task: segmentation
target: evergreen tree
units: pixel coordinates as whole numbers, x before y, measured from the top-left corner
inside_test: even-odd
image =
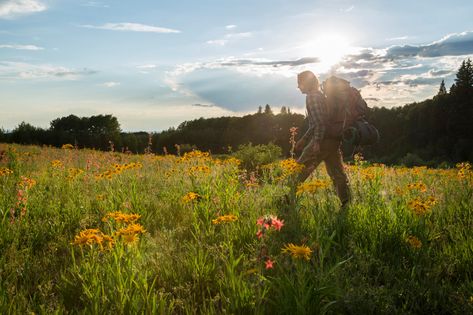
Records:
[[[280,115],[281,113],[283,115],[288,114],[287,108],[284,106],[282,106],[280,111]]]
[[[443,82],[441,82],[437,96],[443,96],[447,94],[447,90],[446,89],[444,80],[441,81]]]
[[[456,75],[455,83],[452,87],[454,93],[464,93],[473,89],[473,66],[470,59],[468,58],[469,59],[463,61]]]
[[[271,108],[269,104],[266,104],[265,108],[264,113],[268,115],[273,115],[272,109]]]
[[[257,114],[262,114],[262,106],[259,106],[258,109]]]

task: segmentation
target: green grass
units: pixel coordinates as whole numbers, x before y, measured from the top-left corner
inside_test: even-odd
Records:
[[[471,170],[442,170],[419,168],[390,168],[360,161],[348,167],[353,199],[347,212],[340,212],[338,201],[330,185],[295,195],[294,177],[275,163],[255,173],[253,177],[238,168],[235,160],[222,161],[199,153],[182,158],[173,156],[134,155],[86,150],[65,150],[28,146],[0,145],[7,155],[0,163],[0,170],[7,168],[12,172],[0,176],[0,314],[24,314],[32,312],[39,314],[127,314],[131,313],[184,314],[473,314],[473,179]],[[117,211],[141,216],[137,222],[147,231],[135,242],[128,244],[116,233],[127,224],[101,220],[108,214]],[[114,246],[108,250],[96,245],[73,246],[76,235],[87,229],[97,229],[115,238]],[[270,228],[258,239],[257,219],[271,214],[285,221],[280,231]],[[306,246],[312,251],[308,260],[295,258],[281,250],[289,243]],[[129,162],[140,163],[112,174],[110,180],[97,175]],[[417,198],[429,204],[425,212],[416,214],[411,202]],[[213,224],[212,220],[227,214],[236,215],[237,221]],[[323,168],[318,168],[311,179],[329,180]],[[190,191],[200,196],[191,202],[182,199]],[[274,262],[272,270],[264,267],[268,259]],[[408,188],[409,184],[422,183],[426,187]],[[417,239],[417,245],[408,242],[409,237]],[[29,188],[26,178],[36,181]],[[83,170],[76,174],[70,168]]]

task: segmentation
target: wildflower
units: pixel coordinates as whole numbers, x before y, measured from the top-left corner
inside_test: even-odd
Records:
[[[188,169],[188,174],[191,176],[196,176],[197,173],[209,174],[211,170],[210,169],[208,166],[194,166]]]
[[[361,171],[361,175],[364,180],[373,180],[375,177],[374,169],[370,167],[368,168],[363,168]]]
[[[426,214],[430,209],[433,205],[434,206],[437,202],[434,196],[429,196],[427,199],[423,200],[419,197],[412,200],[408,203],[408,205],[414,213],[415,214],[419,216]]]
[[[189,192],[184,196],[182,198],[183,202],[188,203],[193,201],[196,200],[200,199],[202,197],[197,193],[193,192]]]
[[[456,167],[458,170],[458,175],[457,173],[458,178],[463,179],[467,177],[469,173],[470,175],[471,173],[471,166],[468,162],[464,162],[462,163],[458,163],[457,162]]]
[[[126,244],[130,244],[134,243],[139,239],[137,235],[135,234],[123,234],[121,240]]]
[[[280,220],[276,218],[273,218],[272,221],[272,226],[273,226],[275,230],[280,231],[282,227],[283,226],[284,226],[283,220]]]
[[[265,268],[268,269],[273,269],[274,260],[273,262],[272,260],[268,258],[265,262]]]
[[[279,220],[276,216],[269,215],[258,218],[256,224],[262,227],[261,228],[260,231],[259,229],[256,235],[259,240],[266,232],[268,230],[272,228],[275,230],[280,231],[282,227],[283,225],[284,227],[284,220]]]
[[[225,215],[217,217],[217,219],[212,220],[212,224],[217,225],[223,223],[225,223],[237,221],[238,218],[235,215],[231,214],[227,214],[229,215]]]
[[[51,166],[57,168],[59,168],[63,166],[63,163],[59,160],[55,160],[51,161]]]
[[[80,245],[78,246],[89,245],[98,244],[100,245],[103,241],[103,234],[100,230],[96,229],[87,229],[83,231],[81,231],[77,236],[76,234],[74,241],[71,243],[74,245]]]
[[[103,222],[107,222],[109,218],[111,218],[115,220],[115,221],[119,223],[123,223],[127,224],[132,223],[138,220],[141,216],[142,215],[136,214],[128,214],[117,211],[118,212],[112,212],[107,214],[102,220]]]
[[[0,168],[0,176],[4,176],[8,175],[13,174],[13,171],[7,168],[3,167],[4,168]]]
[[[69,168],[68,173],[67,179],[71,180],[75,179],[78,176],[84,173],[85,172],[81,169],[75,168]]]
[[[61,148],[63,149],[67,149],[65,150],[70,149],[74,149],[74,146],[71,144],[64,144],[64,146],[63,144]]]
[[[421,192],[426,192],[427,190],[427,188],[425,184],[421,182],[417,182],[419,183],[409,184],[407,185],[408,189],[413,190],[417,189],[418,190]]]
[[[304,193],[313,193],[320,189],[323,189],[328,187],[329,185],[327,181],[315,179],[311,181],[302,183],[297,187],[296,195],[300,195]]]
[[[406,240],[406,241],[412,248],[416,249],[420,249],[422,247],[422,243],[417,237],[413,236],[408,236]]]
[[[233,157],[230,157],[230,158],[223,160],[223,164],[226,165],[232,165],[239,166],[241,164],[241,160],[238,159]]]
[[[291,158],[287,159],[286,159],[279,162],[279,166],[280,166],[284,174],[280,177],[283,179],[291,175],[296,174],[301,172],[304,166],[295,160]]]
[[[124,228],[120,229],[116,234],[120,236],[134,234],[142,234],[147,231],[139,224],[134,223],[129,225]]]
[[[308,260],[310,259],[310,254],[311,256],[312,251],[308,246],[302,245],[298,246],[291,243],[285,245],[285,246],[282,250],[283,253],[287,253],[291,255],[293,258],[302,259],[302,258]]]

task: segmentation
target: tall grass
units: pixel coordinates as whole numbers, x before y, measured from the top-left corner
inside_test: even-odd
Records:
[[[457,169],[395,168],[370,164],[359,159],[347,168],[351,184],[353,200],[347,211],[342,212],[327,175],[321,167],[312,176],[308,185],[297,187],[294,181],[298,168],[291,160],[271,163],[250,174],[241,170],[237,159],[218,160],[206,153],[194,151],[181,156],[129,155],[112,152],[9,145],[0,145],[6,153],[0,163],[0,313],[5,314],[101,313],[206,314],[401,314],[473,314],[473,178],[469,164],[458,165]]]

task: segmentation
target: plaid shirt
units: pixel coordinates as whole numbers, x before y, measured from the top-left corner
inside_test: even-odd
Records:
[[[311,93],[306,96],[306,105],[307,115],[309,123],[309,128],[302,138],[306,141],[312,136],[313,141],[321,141],[324,137],[326,127],[327,113],[325,98],[320,91],[316,91]]]

